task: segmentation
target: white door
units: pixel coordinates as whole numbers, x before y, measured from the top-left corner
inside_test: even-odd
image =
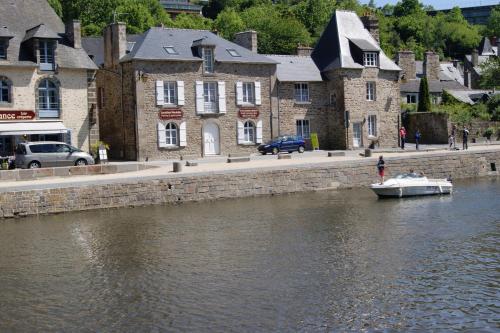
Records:
[[[217,155],[220,153],[219,140],[219,128],[216,124],[212,123],[206,123],[203,130],[204,144],[204,155]]]
[[[362,146],[362,124],[358,122],[359,123],[353,123],[353,147],[358,148]]]

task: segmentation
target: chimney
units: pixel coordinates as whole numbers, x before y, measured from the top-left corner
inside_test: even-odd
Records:
[[[235,34],[234,37],[233,41],[237,44],[245,48],[246,48],[255,53],[257,53],[258,47],[257,32],[252,30],[248,30],[250,31],[240,32]]]
[[[416,79],[416,71],[415,56],[414,52],[410,51],[399,51],[397,55],[397,57],[396,61],[398,65],[402,70],[401,74],[403,80],[409,80]]]
[[[473,67],[478,66],[478,51],[479,50],[476,49],[472,50],[472,54],[471,59]]]
[[[76,49],[78,49],[82,48],[81,29],[81,24],[79,20],[71,20],[71,21],[65,23],[65,32],[66,36],[70,42],[71,46]]]
[[[299,45],[297,48],[296,53],[299,56],[311,56],[311,54],[313,50],[313,48],[306,46]]]
[[[452,61],[453,67],[458,68],[459,66],[459,60],[457,59],[453,59]]]
[[[104,33],[104,67],[109,68],[116,69],[118,66],[121,58],[126,55],[126,49],[127,45],[126,36],[126,24],[121,22],[116,22],[118,23],[113,23],[106,27]]]
[[[438,81],[439,79],[440,67],[439,55],[431,51],[427,51],[426,53],[425,51],[425,57],[423,65],[424,75],[426,76],[427,80],[431,81],[435,80]]]
[[[497,38],[498,37],[494,36],[490,38],[491,46],[496,46],[497,44]]]
[[[378,19],[376,16],[372,15],[366,15],[361,17],[361,20],[365,28],[366,29],[367,29],[378,44],[380,43],[379,36],[379,24]]]

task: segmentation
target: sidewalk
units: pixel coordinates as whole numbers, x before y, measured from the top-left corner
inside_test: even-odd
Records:
[[[291,159],[284,159],[278,160],[275,155],[253,156],[250,162],[234,163],[227,163],[225,157],[198,159],[199,165],[187,167],[183,162],[182,171],[178,173],[172,173],[173,161],[154,161],[145,163],[158,167],[140,171],[116,174],[94,175],[39,179],[30,181],[17,181],[0,182],[0,192],[4,192],[65,187],[86,186],[96,184],[114,184],[124,182],[133,182],[143,180],[158,179],[197,174],[205,174],[227,172],[241,172],[246,170],[265,169],[284,169],[291,167],[307,166],[364,160],[374,162],[382,152],[375,150],[371,158],[365,158],[359,155],[363,150],[346,151],[346,156],[328,157],[326,151],[307,152],[303,154],[293,153]],[[384,157],[390,163],[390,158],[416,157],[437,154],[453,154],[464,153],[464,151],[451,151],[444,148],[438,150],[426,151],[405,150],[383,151]],[[471,145],[467,152],[500,151],[500,145]]]

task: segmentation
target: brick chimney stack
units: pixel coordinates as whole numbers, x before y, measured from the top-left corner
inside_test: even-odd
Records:
[[[473,50],[472,51],[471,60],[473,67],[478,66],[478,51],[479,50],[475,49]]]
[[[361,17],[361,20],[364,26],[370,33],[379,45],[380,42],[379,35],[379,25],[378,18],[374,15],[366,15]]]
[[[311,54],[313,50],[313,48],[306,46],[299,45],[297,48],[296,53],[299,56],[311,56]]]
[[[438,80],[439,80],[440,66],[439,55],[431,51],[427,51],[426,53],[425,51],[425,57],[423,65],[424,67],[424,74],[429,81]]]
[[[113,23],[106,27],[104,33],[104,67],[109,68],[116,69],[118,66],[121,58],[126,55],[127,42],[126,37],[126,24],[121,22],[116,22],[118,23]]]
[[[235,34],[233,41],[237,44],[255,53],[259,52],[258,51],[258,47],[257,32],[252,30],[241,32]]]
[[[71,21],[65,23],[65,33],[72,47],[76,49],[78,49],[82,48],[81,28],[81,24],[79,20],[71,20]]]
[[[398,65],[402,70],[401,74],[403,80],[409,80],[416,79],[416,71],[415,56],[414,52],[410,51],[398,51],[396,62]]]

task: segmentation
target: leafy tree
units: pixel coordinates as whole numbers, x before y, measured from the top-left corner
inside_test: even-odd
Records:
[[[124,1],[124,2],[116,8],[116,12],[124,14],[121,20],[127,24],[127,32],[134,34],[142,33],[151,27],[155,25],[156,22],[148,8],[148,7],[141,3],[133,0]]]
[[[419,98],[417,111],[420,112],[427,112],[431,111],[431,105],[429,91],[427,79],[426,77],[423,77],[420,82],[419,93]]]
[[[212,30],[212,24],[213,24],[212,20],[199,16],[192,15],[184,13],[180,13],[174,20],[173,26],[177,28],[190,29],[208,30]]]
[[[223,37],[229,40],[233,39],[235,33],[243,31],[245,28],[245,24],[237,12],[232,8],[227,8],[219,14],[214,22],[214,26],[220,34]]]
[[[51,6],[59,17],[62,17],[63,15],[62,6],[60,1],[58,0],[48,0],[49,5]]]
[[[492,10],[486,26],[487,32],[489,36],[495,36],[500,37],[500,7],[497,7]]]
[[[419,14],[423,13],[423,7],[421,3],[417,0],[403,0],[402,2],[398,2],[394,7],[394,12],[393,12],[396,17],[401,17],[410,15],[415,14]]]
[[[486,88],[500,88],[500,57],[491,57],[489,60],[480,65],[481,71],[481,87]]]
[[[495,94],[487,101],[486,105],[491,116],[491,120],[494,121],[500,121],[500,94]]]

